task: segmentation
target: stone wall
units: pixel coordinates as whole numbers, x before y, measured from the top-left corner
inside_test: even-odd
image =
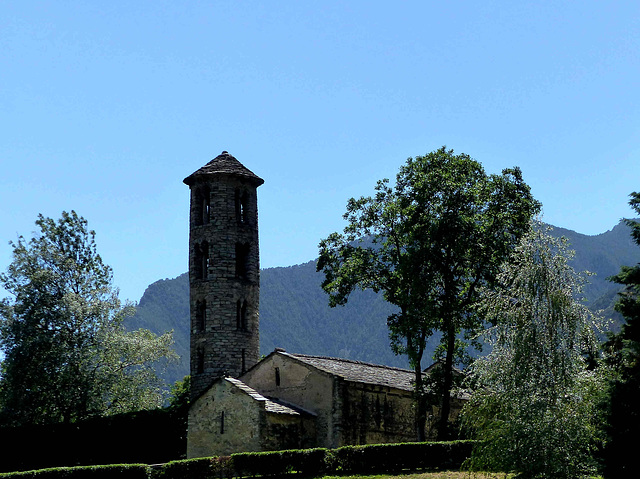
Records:
[[[219,380],[193,403],[190,408],[188,422],[187,458],[226,455],[242,451],[258,451],[262,450],[260,430],[261,417],[265,413],[258,402],[225,380]]]
[[[292,359],[273,353],[242,377],[242,381],[266,396],[278,398],[315,414],[315,447],[336,447],[340,444],[334,433],[336,424],[335,419],[334,394],[338,391],[334,385],[335,379],[331,375],[320,372],[306,365]]]
[[[415,409],[413,396],[410,392],[387,387],[358,383],[344,382],[342,386],[342,417],[340,445],[353,445],[387,443],[416,441],[415,416]]]
[[[196,397],[217,378],[225,374],[236,378],[259,361],[259,259],[257,193],[256,188],[239,177],[231,176],[217,176],[213,178],[197,181],[191,188],[189,272],[190,285],[192,397]]]

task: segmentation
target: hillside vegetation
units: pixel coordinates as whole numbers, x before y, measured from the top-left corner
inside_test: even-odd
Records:
[[[334,308],[328,307],[328,298],[321,288],[322,274],[316,272],[315,260],[303,264],[287,267],[269,268],[261,270],[260,321],[261,354],[267,355],[277,346],[291,352],[339,357],[398,367],[409,367],[406,358],[393,355],[389,344],[386,318],[394,310],[381,296],[369,291],[356,291],[346,306]],[[585,289],[585,301],[591,309],[603,309],[606,317],[612,320],[611,329],[617,330],[622,320],[612,307],[619,285],[608,282],[606,278],[618,272],[621,265],[634,265],[640,262],[640,253],[631,238],[628,226],[621,222],[611,230],[599,235],[589,236],[561,228],[554,228],[552,235],[567,237],[576,253],[572,264],[577,271],[587,270],[595,273]],[[176,278],[157,281],[147,288],[136,309],[136,313],[127,323],[130,329],[147,328],[157,333],[174,330],[175,348],[181,359],[179,364],[169,365],[164,375],[167,382],[172,383],[189,373],[189,295],[188,274],[184,273]],[[438,342],[437,338],[431,338],[424,366],[428,365],[434,349]]]

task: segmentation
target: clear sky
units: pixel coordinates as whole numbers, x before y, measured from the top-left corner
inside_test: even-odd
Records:
[[[628,206],[628,193],[640,190],[640,2],[407,1],[403,2],[347,1],[49,1],[3,0],[0,6],[0,270],[4,271],[12,258],[8,241],[32,233],[38,212],[59,219],[61,211],[75,209],[96,230],[99,251],[113,270],[122,298],[138,301],[148,284],[187,271],[189,189],[181,180],[226,149],[266,182],[259,189],[261,267],[294,265],[316,258],[318,240],[343,227],[342,217],[348,197],[372,194],[376,179],[393,176],[409,156],[423,155],[443,145],[478,159],[490,174],[519,165],[536,198],[544,204],[544,221],[590,235],[607,231],[633,213]]]

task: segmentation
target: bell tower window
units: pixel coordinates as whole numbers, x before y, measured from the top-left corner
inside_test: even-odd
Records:
[[[198,349],[196,355],[196,372],[201,375],[204,371],[204,351],[202,347]]]
[[[209,250],[209,246],[207,242],[204,242],[199,245],[197,243],[195,246],[195,273],[196,279],[201,279],[203,280],[208,278],[208,274],[211,263],[210,255]]]
[[[239,224],[248,224],[248,213],[247,208],[249,199],[249,195],[246,191],[242,191],[242,193],[239,189],[235,189],[235,195],[236,217]]]
[[[196,332],[201,332],[205,331],[206,325],[206,300],[197,301],[196,306]]]
[[[203,187],[196,190],[194,203],[195,225],[198,226],[209,224],[210,220],[211,209],[210,200],[210,192],[208,188]]]
[[[247,331],[247,302],[245,299],[244,301],[238,300],[237,303],[236,320],[236,324],[237,330]]]
[[[236,243],[236,276],[239,278],[246,278],[249,268],[248,262],[249,260],[249,253],[250,247],[249,243]]]

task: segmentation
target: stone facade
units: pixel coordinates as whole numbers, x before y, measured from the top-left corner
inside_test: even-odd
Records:
[[[410,441],[415,439],[415,420],[411,371],[336,358],[329,358],[288,353],[282,350],[276,350],[241,377],[242,381],[269,397],[274,397],[295,405],[314,414],[316,418],[316,428],[315,447],[339,447],[344,445]]]
[[[225,152],[183,180],[191,189],[189,256],[191,343],[191,358],[192,396],[196,397],[218,378],[227,375],[237,377],[257,363],[259,356],[259,272],[257,188],[263,181],[243,166],[232,156]]]
[[[231,454],[240,451],[259,451],[311,447],[310,438],[315,436],[315,425],[313,415],[307,412],[298,410],[281,403],[266,398],[239,380],[231,378],[221,378],[213,383],[203,394],[196,399],[190,409],[189,418],[188,457],[205,457]]]

